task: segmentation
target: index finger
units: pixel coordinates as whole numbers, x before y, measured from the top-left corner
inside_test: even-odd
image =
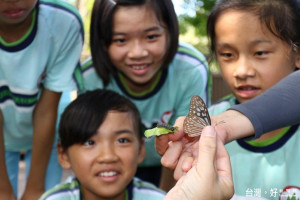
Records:
[[[186,117],[180,117],[176,119],[174,126],[177,126],[178,128],[178,130],[176,132],[164,135],[156,136],[155,141],[155,148],[158,154],[162,156],[168,148],[168,145],[169,141],[178,141],[182,139],[184,135],[183,128],[183,122],[185,118]]]

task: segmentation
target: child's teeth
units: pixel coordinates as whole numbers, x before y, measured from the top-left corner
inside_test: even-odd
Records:
[[[139,70],[145,68],[147,66],[143,65],[145,66],[132,66],[132,68]]]
[[[103,172],[99,174],[100,176],[107,177],[116,175],[117,173],[113,171],[109,172]]]

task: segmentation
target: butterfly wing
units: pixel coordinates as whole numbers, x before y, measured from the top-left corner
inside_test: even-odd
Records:
[[[202,98],[196,95],[194,95],[191,99],[189,111],[188,115],[197,115],[195,116],[202,118],[205,122],[206,120],[207,125],[210,125],[211,123],[211,122],[207,107],[205,103]]]
[[[190,137],[194,137],[199,135],[202,133],[202,129],[206,126],[211,124],[211,122],[207,107],[206,107],[205,103],[202,99],[202,98],[196,95],[194,95],[191,99],[190,105],[189,112],[184,121],[184,132],[186,132]]]
[[[194,115],[187,115],[184,121],[184,132],[188,134],[189,137],[195,137],[201,135],[202,131],[202,129],[208,124],[204,120]]]

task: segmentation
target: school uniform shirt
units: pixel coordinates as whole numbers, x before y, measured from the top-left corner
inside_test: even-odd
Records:
[[[149,90],[142,93],[135,93],[129,90],[125,83],[124,77],[120,73],[116,76],[111,78],[109,84],[105,89],[112,90],[130,99],[137,107],[140,112],[144,129],[154,128],[158,122],[168,123],[173,125],[175,121],[178,117],[187,115],[191,97],[194,95],[198,95],[202,97],[208,105],[210,103],[211,85],[211,77],[209,73],[208,66],[205,58],[200,52],[190,45],[184,43],[180,43],[177,53],[174,59],[168,67],[167,69],[160,71],[155,83]],[[82,64],[83,84],[83,91],[92,90],[99,88],[104,88],[103,82],[94,69],[91,58]],[[160,157],[155,150],[154,145],[154,137],[146,139],[146,157],[140,166],[146,167],[161,166],[160,161]]]
[[[39,0],[33,12],[33,21],[28,31],[22,38],[15,42],[11,43],[7,43],[0,37],[0,106],[4,120],[4,132],[5,150],[10,151],[15,151],[28,150],[32,148],[32,137],[33,131],[32,116],[42,88],[46,88],[54,92],[71,91],[76,89],[75,79],[73,79],[73,73],[76,66],[79,62],[81,50],[83,42],[83,33],[82,22],[79,13],[71,6],[59,0]]]
[[[125,200],[161,200],[165,197],[165,192],[161,190],[154,185],[150,183],[146,182],[134,177],[132,181],[129,184],[126,189],[126,196]],[[68,179],[63,183],[54,187],[54,188],[49,190],[43,194],[40,200],[83,200],[83,198],[80,187],[80,184],[76,177],[71,177],[66,178]]]
[[[281,194],[281,199],[289,199],[286,197],[292,198],[293,194],[288,192],[292,190],[286,190],[294,186],[300,186],[300,175],[299,171],[300,167],[300,135],[299,124],[289,127],[287,127],[279,134],[270,139],[259,142],[260,141],[249,141],[246,139],[241,139],[230,142],[225,146],[230,156],[231,161],[235,194],[240,196],[249,197],[261,197],[267,199],[279,199],[279,195]],[[209,112],[211,116],[216,115],[225,111],[229,108],[237,103],[236,99],[233,95],[229,95],[216,104],[209,108]],[[298,191],[297,198],[300,198],[299,192]]]

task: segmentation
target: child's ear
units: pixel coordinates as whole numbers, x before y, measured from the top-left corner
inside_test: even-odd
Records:
[[[142,138],[139,151],[138,160],[138,164],[139,164],[144,160],[145,156],[145,145],[144,138]]]
[[[64,151],[60,141],[59,141],[57,145],[58,161],[60,164],[62,168],[66,169],[70,169],[71,167],[71,165],[69,161],[69,158],[66,151]]]

